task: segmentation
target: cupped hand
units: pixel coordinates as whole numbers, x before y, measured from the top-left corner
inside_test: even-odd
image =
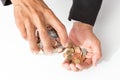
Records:
[[[75,22],[74,21],[73,26],[71,30],[69,35],[69,39],[74,43],[74,45],[82,47],[86,49],[87,51],[86,59],[83,63],[79,64],[75,64],[70,62],[69,60],[65,60],[63,63],[63,65],[66,69],[74,71],[82,70],[87,68],[91,66],[92,65],[94,65],[95,66],[101,57],[102,56],[101,51],[101,46],[100,42],[93,32],[92,28],[93,30],[93,27],[91,25],[80,22]]]
[[[35,33],[36,32],[36,28],[39,32],[39,36],[41,41],[43,45],[43,48],[46,53],[52,53],[53,49],[53,45],[54,46],[52,43],[53,41],[48,34],[46,28],[47,30],[47,26],[52,26],[57,32],[59,36],[61,42],[64,47],[65,45],[66,47],[68,38],[66,30],[64,26],[54,14],[49,7],[45,4],[43,0],[11,0],[13,4],[14,8],[14,13],[16,24],[21,33],[21,34],[23,37],[24,38],[29,42],[31,50],[34,52],[39,52],[40,50],[39,46],[37,45],[37,41]]]

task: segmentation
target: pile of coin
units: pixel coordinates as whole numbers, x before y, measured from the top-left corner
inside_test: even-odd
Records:
[[[63,53],[63,57],[68,60],[75,64],[79,64],[83,62],[84,62],[85,58],[86,60],[85,56],[87,53],[86,49],[84,48],[77,47],[73,47],[71,48],[67,48],[61,53]]]
[[[55,41],[55,45],[52,47],[56,50],[57,48],[58,53],[62,53],[64,58],[72,62],[73,63],[78,64],[84,62],[85,58],[86,60],[85,55],[87,54],[87,50],[84,48],[74,46],[72,43],[69,43],[68,47],[67,48],[63,48],[61,44],[57,33],[54,28],[53,28],[50,26],[48,26],[47,29],[49,36]],[[39,37],[39,33],[37,31],[37,34],[38,44],[41,49],[43,48],[42,44]],[[60,51],[59,49],[60,47]]]

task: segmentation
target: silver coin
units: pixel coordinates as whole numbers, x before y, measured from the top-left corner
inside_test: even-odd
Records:
[[[53,38],[58,38],[58,36],[56,32],[57,31],[48,31],[48,34]]]
[[[58,40],[57,42],[58,36],[58,35],[54,28],[50,27],[49,26],[47,31],[49,36],[54,39],[57,43],[57,45],[55,45],[56,47],[53,51],[53,53],[58,53],[56,52],[60,50],[62,45],[61,44]],[[35,35],[36,34],[38,46],[41,48],[39,49],[43,49],[43,45],[41,41],[40,40],[39,35],[39,31],[37,29],[36,31]],[[44,50],[41,52],[45,53]],[[59,50],[57,49],[60,48]]]
[[[87,53],[87,50],[85,48],[81,48],[82,54],[84,57]]]

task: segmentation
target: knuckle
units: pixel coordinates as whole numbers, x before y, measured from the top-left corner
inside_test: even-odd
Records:
[[[44,9],[44,13],[48,15],[52,15],[54,13],[49,9]]]
[[[61,24],[60,25],[57,32],[62,33],[65,31],[65,26]]]
[[[34,18],[36,19],[40,19],[39,18],[40,13],[39,15],[36,11],[34,14]]]

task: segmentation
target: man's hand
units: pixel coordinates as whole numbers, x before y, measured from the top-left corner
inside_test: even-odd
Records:
[[[14,13],[16,24],[22,35],[25,39],[27,39],[30,45],[31,50],[34,52],[39,52],[40,49],[37,44],[37,40],[35,35],[36,29],[39,31],[39,36],[41,41],[43,45],[43,48],[46,53],[52,53],[53,48],[54,44],[51,44],[54,42],[50,37],[47,32],[47,26],[52,26],[57,32],[59,36],[61,42],[63,46],[66,46],[67,44],[67,40],[68,38],[66,30],[64,26],[58,19],[54,14],[48,7],[44,2],[43,0],[11,0],[13,4],[14,8]]]
[[[75,71],[80,70],[87,68],[91,66],[92,63],[92,65],[96,65],[96,64],[101,57],[102,56],[101,51],[101,47],[100,42],[95,35],[92,30],[92,26],[84,23],[78,22],[74,22],[72,30],[70,32],[69,36],[70,40],[74,43],[74,45],[82,47],[86,49],[87,51],[86,59],[83,63],[79,64],[75,64],[70,62],[69,60],[65,60],[63,63],[63,65],[66,69]]]

